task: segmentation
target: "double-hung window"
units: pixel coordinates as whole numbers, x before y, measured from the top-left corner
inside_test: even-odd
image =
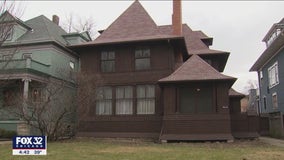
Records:
[[[115,52],[113,51],[105,51],[101,52],[101,71],[104,72],[114,72],[115,70]]]
[[[279,84],[278,69],[278,64],[276,61],[272,66],[268,68],[268,72],[269,84],[269,88],[271,88],[277,85],[278,84]]]
[[[155,112],[155,86],[153,85],[138,85],[137,88],[137,114],[154,114]]]
[[[133,87],[131,86],[121,86],[116,88],[116,114],[121,115],[128,114],[132,114],[133,112]]]
[[[112,113],[112,88],[110,87],[98,87],[96,91],[96,114],[99,115],[111,115]]]
[[[149,48],[146,48],[142,49],[136,49],[135,52],[135,70],[145,70],[150,69],[151,65],[150,64],[150,50]]]

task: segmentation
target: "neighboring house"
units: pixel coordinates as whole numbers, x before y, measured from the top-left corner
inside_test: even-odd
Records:
[[[175,0],[173,4],[173,25],[157,26],[150,16],[137,0],[113,22],[106,30],[102,31],[100,36],[93,41],[68,47],[80,55],[81,71],[89,77],[94,79],[98,76],[103,80],[96,89],[96,95],[92,95],[95,99],[85,106],[88,110],[88,115],[80,121],[78,136],[109,137],[150,137],[162,140],[228,140],[233,139],[231,128],[230,114],[229,89],[237,79],[223,74],[229,54],[228,52],[209,49],[213,39],[207,36],[201,31],[193,31],[188,25],[181,22],[181,1]]]
[[[284,18],[279,23],[275,23],[271,28],[266,35],[263,40],[266,44],[267,47],[251,68],[250,71],[256,71],[258,74],[259,86],[259,90],[260,94],[259,95],[260,109],[259,111],[261,115],[269,114],[270,124],[270,133],[272,136],[279,137],[281,136],[284,137],[284,99],[283,94],[284,96],[284,74],[283,70],[284,66],[284,36],[283,32],[284,24]]]
[[[59,19],[57,16],[53,16],[53,21],[51,21],[43,15],[36,17],[26,21],[23,21],[13,16],[7,11],[0,16],[0,27],[5,27],[5,25],[10,24],[11,28],[9,30],[10,33],[0,48],[0,128],[10,130],[18,131],[18,134],[29,134],[30,131],[23,121],[17,117],[8,113],[7,110],[8,106],[14,105],[17,98],[22,97],[22,99],[29,99],[34,102],[38,102],[41,101],[45,94],[44,86],[51,81],[63,81],[68,83],[70,88],[76,93],[75,81],[73,73],[79,71],[79,57],[77,54],[66,47],[71,44],[78,44],[89,41],[90,39],[88,35],[84,33],[80,34],[75,33],[69,34],[64,31],[59,25],[58,27]]]

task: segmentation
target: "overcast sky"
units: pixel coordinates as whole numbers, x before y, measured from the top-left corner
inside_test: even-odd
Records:
[[[201,30],[210,37],[214,38],[211,49],[223,50],[231,53],[225,69],[224,74],[239,78],[233,87],[237,90],[243,92],[248,80],[257,80],[257,74],[249,72],[250,68],[256,60],[265,49],[265,45],[262,41],[263,38],[273,24],[280,21],[284,16],[284,2],[280,1],[253,1],[249,2],[241,1],[182,1],[183,23],[187,23],[193,30]],[[98,30],[107,28],[115,19],[133,3],[133,1],[46,1],[28,1],[21,4],[26,8],[21,18],[23,20],[27,20],[40,15],[44,15],[50,19],[55,14],[59,16],[61,23],[71,13],[76,16],[84,18],[93,17],[96,27]],[[157,25],[171,24],[172,5],[171,1],[143,1],[141,3],[155,21]]]

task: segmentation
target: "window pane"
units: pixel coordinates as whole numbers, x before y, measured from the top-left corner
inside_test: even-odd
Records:
[[[125,86],[125,98],[133,98],[133,90],[131,86],[127,86],[126,88]]]
[[[152,85],[147,85],[146,88],[146,97],[149,98],[154,98],[155,96],[155,87]]]
[[[101,60],[107,60],[108,58],[108,53],[106,52],[101,52]]]
[[[112,99],[112,88],[110,87],[104,87],[104,98],[107,99]]]
[[[116,100],[116,114],[132,114],[133,112],[133,104],[132,99],[118,99],[120,100]]]
[[[102,72],[114,72],[114,68],[115,64],[114,61],[102,61],[101,66]]]
[[[115,53],[113,52],[109,52],[108,55],[108,59],[110,60],[114,60],[115,58]]]
[[[154,114],[155,112],[155,86],[153,85],[139,85],[141,86],[137,86],[137,114]]]
[[[150,58],[142,58],[140,59],[136,59],[135,62],[135,66],[136,70],[150,69]]]
[[[112,105],[111,100],[103,100],[101,101],[97,101],[96,104],[96,114],[99,115],[111,115],[112,111]]]
[[[142,56],[142,50],[135,50],[135,58],[141,58]]]
[[[122,87],[117,87],[116,92],[116,99],[119,99],[124,98],[124,88]]]
[[[155,100],[153,99],[139,99],[137,102],[137,114],[154,114],[155,112]]]
[[[145,87],[143,86],[137,86],[137,98],[145,98],[146,97],[145,92],[146,94],[145,90]]]
[[[150,57],[150,49],[146,49],[144,50],[143,51],[143,57]]]

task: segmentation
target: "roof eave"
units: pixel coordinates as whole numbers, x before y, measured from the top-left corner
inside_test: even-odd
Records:
[[[132,40],[118,41],[111,42],[95,43],[87,43],[83,44],[75,45],[68,46],[69,49],[73,48],[73,49],[77,48],[88,47],[94,46],[109,45],[121,44],[128,43],[142,42],[149,41],[153,41],[170,40],[184,40],[184,37],[182,36],[178,36],[176,37],[171,37],[163,38],[159,38],[143,39]]]

